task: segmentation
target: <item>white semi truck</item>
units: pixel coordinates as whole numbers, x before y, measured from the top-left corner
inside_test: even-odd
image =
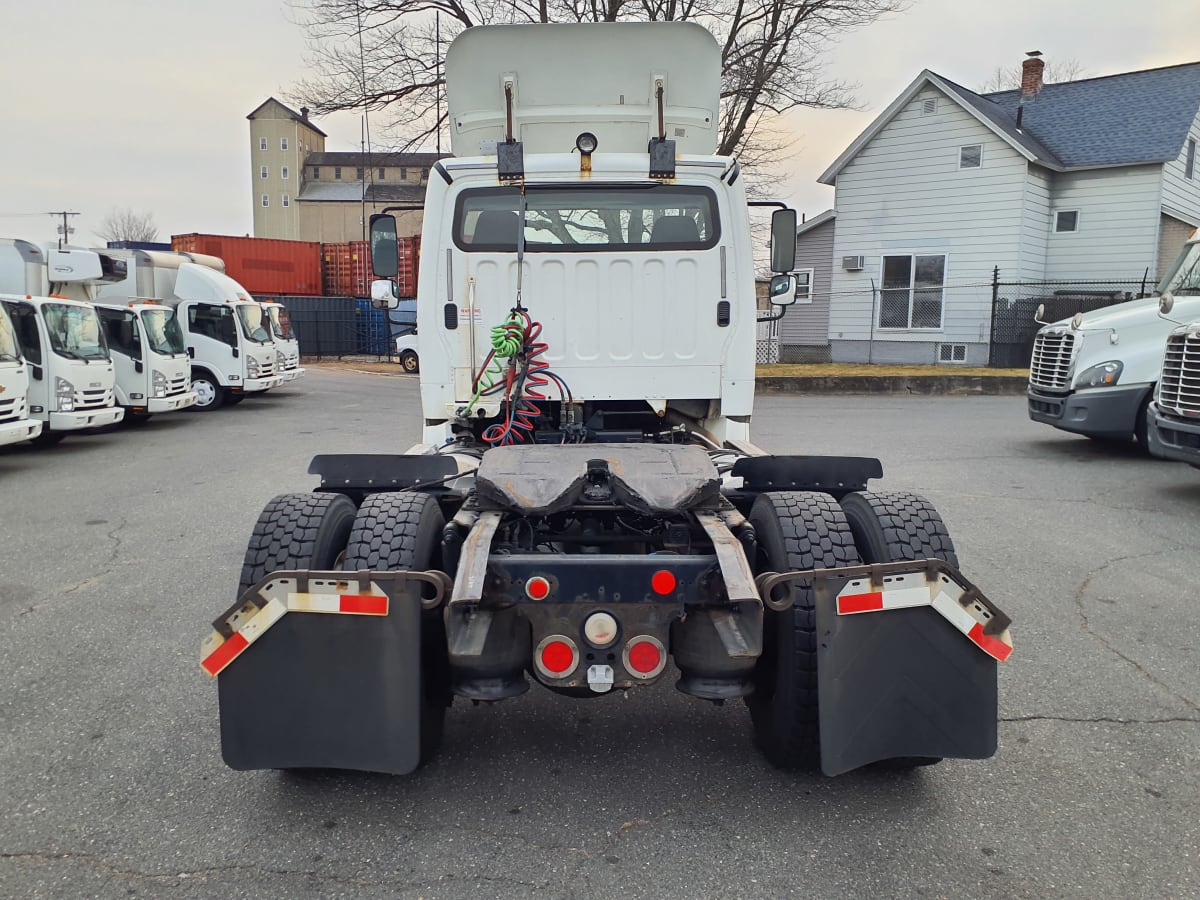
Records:
[[[745,701],[760,749],[779,767],[818,766],[830,776],[881,760],[901,767],[992,755],[997,741],[997,664],[1011,653],[1008,619],[959,572],[951,538],[934,508],[917,494],[868,490],[882,468],[875,458],[771,455],[751,444],[756,330],[755,273],[745,179],[735,159],[715,155],[720,87],[720,47],[703,27],[684,23],[474,27],[454,39],[445,62],[453,157],[434,166],[425,200],[418,305],[423,442],[405,453],[318,455],[310,467],[321,487],[271,499],[252,531],[235,604],[216,619],[201,651],[201,666],[217,680],[223,757],[234,769],[323,767],[407,773],[435,752],[451,700],[494,702],[522,694],[532,681],[562,696],[593,699],[645,689],[678,671],[677,689],[711,702]],[[772,214],[772,297],[793,301],[796,213],[784,207]],[[386,213],[371,220],[376,277],[394,277],[396,219]]]
[[[55,444],[71,431],[102,427],[121,421],[125,411],[116,405],[114,369],[95,308],[88,302],[69,298],[60,293],[65,287],[123,277],[117,266],[92,251],[44,248],[24,240],[0,239],[0,299],[11,321],[29,376],[27,397],[30,416],[42,422],[42,431],[31,440],[42,445]]]
[[[1167,338],[1176,323],[1159,316],[1157,298],[1141,298],[1044,325],[1035,337],[1027,394],[1029,418],[1060,429],[1100,440],[1136,441],[1145,451],[1159,455],[1150,435],[1152,416],[1150,407],[1160,375]],[[1200,291],[1179,291],[1173,318],[1184,322],[1200,319]],[[1158,288],[1158,293],[1172,290],[1189,247],[1195,253],[1194,235],[1183,256]]]
[[[128,302],[130,298],[151,299],[176,311],[190,361],[191,387],[197,397],[193,409],[205,412],[242,399],[249,393],[265,391],[282,383],[268,312],[241,285],[223,273],[221,261],[198,255],[162,251],[108,250],[110,254],[125,261],[128,274],[124,282],[105,286],[99,293],[99,302]]]
[[[1195,308],[1200,296],[1200,228],[1192,235],[1172,270],[1164,280],[1160,297],[1160,313],[1167,324],[1175,326],[1167,337],[1161,371],[1158,377],[1155,398],[1150,407],[1150,446],[1153,453],[1164,458],[1186,462],[1200,469],[1200,313]]]
[[[23,358],[20,346],[13,326],[2,303],[0,303],[0,446],[37,438],[42,430],[42,422],[30,417],[28,399],[29,369]]]

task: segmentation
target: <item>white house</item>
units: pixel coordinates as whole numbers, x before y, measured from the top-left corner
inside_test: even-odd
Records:
[[[1155,282],[1200,220],[1200,62],[1043,86],[1043,62],[1033,55],[1024,62],[1022,89],[979,95],[926,69],[831,165],[818,181],[835,186],[835,217],[825,220],[833,229],[831,277],[828,296],[815,291],[814,304],[827,304],[829,348],[834,361],[987,363],[994,271],[998,268],[1001,280],[1031,282],[1063,280]],[[825,241],[826,226],[801,231],[797,244],[803,256],[808,242]]]

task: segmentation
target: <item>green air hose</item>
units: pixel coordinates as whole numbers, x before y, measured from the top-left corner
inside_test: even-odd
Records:
[[[491,339],[492,349],[489,353],[476,377],[474,394],[464,413],[469,414],[482,395],[492,390],[496,382],[496,378],[504,372],[505,364],[501,361],[516,357],[523,349],[526,326],[526,319],[516,312],[512,312],[503,324],[491,328]]]

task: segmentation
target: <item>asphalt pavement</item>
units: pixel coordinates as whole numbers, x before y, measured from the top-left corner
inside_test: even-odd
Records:
[[[908,773],[865,770],[834,778],[774,770],[757,754],[744,705],[713,706],[677,693],[668,681],[628,698],[565,699],[541,690],[492,706],[453,705],[441,754],[412,777],[231,771],[220,760],[215,689],[198,668],[200,641],[233,598],[246,539],[261,508],[275,494],[312,489],[308,459],[323,452],[401,452],[417,439],[420,416],[417,380],[318,369],[296,384],[215,412],[156,417],[143,426],[68,439],[53,449],[0,448],[0,654],[6,673],[0,685],[0,895],[18,897],[760,898],[765,897],[1200,897],[1200,622],[1194,613],[1200,574],[1200,471],[1032,424],[1020,396],[760,396],[753,425],[754,441],[770,451],[879,456],[886,475],[877,488],[922,491],[938,506],[951,529],[964,572],[1012,617],[1016,652],[1000,673],[1000,750],[990,761],[953,761]]]

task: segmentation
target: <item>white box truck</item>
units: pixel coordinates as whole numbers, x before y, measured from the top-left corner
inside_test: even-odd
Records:
[[[1200,469],[1200,313],[1196,313],[1195,304],[1200,295],[1200,229],[1192,234],[1171,273],[1164,279],[1160,302],[1160,312],[1167,324],[1176,326],[1167,337],[1161,371],[1158,378],[1154,402],[1150,406],[1150,446],[1153,453],[1164,458],[1186,462]]]
[[[406,453],[319,455],[310,466],[321,487],[271,499],[252,530],[235,603],[218,616],[201,650],[201,668],[216,679],[224,761],[237,769],[325,767],[407,774],[435,753],[451,700],[492,703],[521,695],[532,683],[561,696],[596,700],[647,689],[678,673],[677,689],[704,702],[745,701],[756,740],[772,764],[841,773],[882,759],[902,767],[992,755],[997,742],[997,666],[1012,650],[1007,617],[959,572],[951,538],[933,506],[916,494],[867,488],[882,472],[876,458],[771,455],[749,443],[757,319],[751,224],[738,160],[716,155],[721,74],[719,45],[702,26],[678,22],[474,27],[455,38],[446,59],[448,118],[455,158],[439,161],[427,182],[418,295],[423,442]],[[796,211],[784,208],[772,214],[772,297],[793,302]],[[376,277],[396,276],[396,219],[384,213],[371,222]],[[630,777],[614,759],[612,777]]]
[[[37,438],[43,429],[40,420],[30,418],[28,399],[29,369],[22,356],[21,348],[11,321],[0,303],[0,446]]]
[[[260,303],[268,315],[270,324],[272,337],[276,350],[278,373],[285,383],[291,382],[303,375],[305,371],[300,365],[300,344],[291,323],[290,315],[286,306],[276,301],[260,299]]]
[[[150,299],[176,310],[190,360],[191,385],[197,397],[193,409],[207,412],[227,403],[237,403],[248,393],[269,390],[282,382],[268,313],[242,286],[219,270],[224,266],[212,257],[163,251],[113,250],[106,252],[127,262],[127,280],[105,286],[99,291],[98,302],[126,302],[133,298]]]

